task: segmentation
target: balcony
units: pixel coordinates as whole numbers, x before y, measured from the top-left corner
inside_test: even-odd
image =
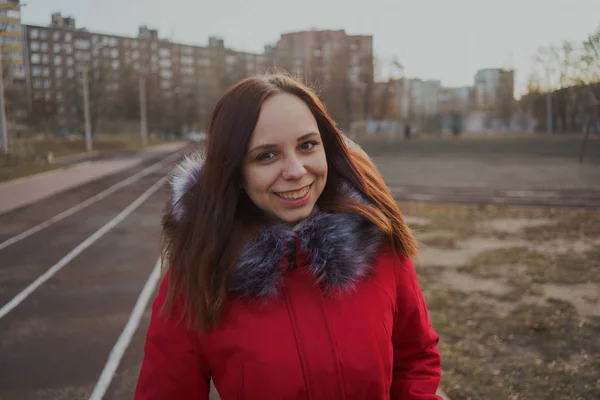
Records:
[[[0,37],[9,37],[20,38],[22,37],[22,33],[19,29],[18,31],[0,31]]]
[[[19,11],[20,9],[20,4],[19,6],[18,2],[14,2],[8,1],[10,2],[0,2],[0,10],[14,10]]]
[[[22,52],[23,50],[23,45],[21,44],[2,44],[0,41],[0,49],[3,51],[9,51]]]
[[[0,24],[4,24],[7,23],[17,25],[21,25],[21,21],[20,18],[10,17],[11,16],[0,15]]]

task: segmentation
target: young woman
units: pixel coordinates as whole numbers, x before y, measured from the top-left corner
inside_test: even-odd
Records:
[[[178,168],[172,180],[172,196],[163,219],[167,271],[154,304],[145,346],[145,355],[136,391],[136,399],[208,399],[211,377],[222,399],[434,399],[440,378],[440,355],[437,349],[438,337],[432,328],[411,259],[417,254],[413,237],[381,176],[365,153],[348,144],[327,113],[323,104],[310,89],[290,77],[277,74],[247,78],[229,89],[215,107],[211,121],[204,161],[197,157],[187,158]]]

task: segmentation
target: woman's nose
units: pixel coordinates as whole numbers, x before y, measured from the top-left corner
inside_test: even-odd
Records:
[[[298,157],[295,156],[288,158],[285,168],[282,174],[283,178],[289,180],[296,180],[302,178],[306,174],[306,170],[301,160]]]

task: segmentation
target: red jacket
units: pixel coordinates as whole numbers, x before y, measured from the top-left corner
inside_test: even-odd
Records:
[[[233,277],[221,324],[207,333],[192,332],[180,323],[181,303],[175,307],[173,316],[167,320],[159,311],[165,299],[168,275],[162,283],[154,305],[145,346],[145,354],[135,396],[135,400],[191,400],[208,399],[211,377],[223,400],[244,399],[415,399],[439,399],[435,394],[440,380],[440,355],[436,347],[439,338],[432,328],[411,259],[394,255],[382,232],[362,217],[348,213],[326,213],[317,211],[293,229],[278,225],[264,228],[255,240],[244,247]],[[168,226],[174,226],[185,212],[185,203],[178,209],[176,186]],[[346,186],[344,193],[355,198],[361,195]],[[183,185],[191,184],[182,179],[173,181]]]
[[[438,337],[431,327],[412,263],[409,259],[397,259],[387,249],[378,256],[372,277],[357,285],[353,292],[331,296],[323,293],[308,268],[302,266],[285,274],[281,298],[276,300],[234,299],[227,305],[223,322],[215,331],[202,335],[188,331],[183,324],[176,324],[177,316],[168,321],[157,311],[166,294],[166,279],[162,284],[154,304],[152,317],[145,347],[145,354],[135,400],[178,399],[208,399],[210,376],[223,399],[439,399],[435,394],[440,378],[440,356],[436,348]]]

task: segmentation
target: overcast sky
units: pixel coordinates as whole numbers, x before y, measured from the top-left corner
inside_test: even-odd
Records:
[[[48,25],[52,11],[75,17],[78,27],[85,27],[92,31],[132,36],[137,34],[137,26],[145,24],[158,29],[161,37],[184,43],[206,45],[208,35],[223,36],[226,47],[253,52],[262,52],[265,44],[276,42],[280,33],[311,29],[345,29],[348,34],[373,34],[375,55],[385,66],[395,55],[404,66],[406,76],[441,80],[444,86],[472,85],[475,72],[480,68],[511,67],[516,69],[516,94],[523,90],[527,76],[531,70],[533,56],[539,46],[569,40],[581,41],[600,26],[600,0],[311,0],[294,1],[274,0],[23,0],[22,19],[25,24]]]

